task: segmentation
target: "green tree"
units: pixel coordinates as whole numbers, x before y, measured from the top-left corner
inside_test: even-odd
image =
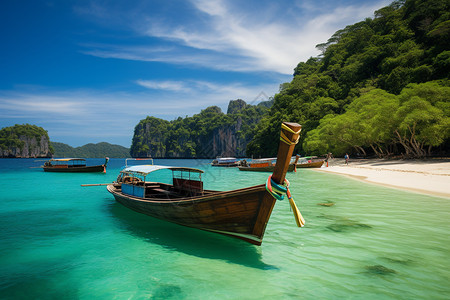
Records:
[[[396,144],[400,144],[404,150],[404,156],[409,157],[422,157],[431,153],[431,149],[444,143],[450,136],[450,106],[449,101],[450,87],[444,86],[435,81],[421,84],[412,84],[403,90],[399,96],[394,95],[379,89],[371,90],[353,101],[347,108],[346,112],[341,115],[328,115],[320,121],[319,126],[308,134],[303,146],[310,154],[322,154],[328,152],[334,152],[337,156],[350,151],[366,155],[368,149],[378,156],[383,157],[395,154]]]
[[[450,136],[450,107],[449,103],[450,87],[442,86],[436,82],[430,82],[428,83],[411,85],[404,89],[400,95],[401,105],[395,115],[397,126],[395,133],[397,140],[404,148],[406,157],[422,157],[431,153],[431,149],[444,143]]]

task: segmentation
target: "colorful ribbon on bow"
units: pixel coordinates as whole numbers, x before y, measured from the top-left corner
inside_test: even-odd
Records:
[[[282,194],[286,194],[289,200],[291,208],[294,214],[295,219],[298,227],[303,227],[305,223],[305,221],[297,207],[294,201],[290,192],[289,187],[290,183],[286,178],[282,185],[278,184],[272,180],[272,175],[270,175],[267,180],[266,185],[266,189],[274,198],[278,200],[282,200],[284,199],[284,195]]]

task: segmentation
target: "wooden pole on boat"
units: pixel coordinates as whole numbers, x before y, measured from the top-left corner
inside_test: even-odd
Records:
[[[277,157],[277,162],[273,173],[272,178],[275,182],[279,184],[284,182],[287,171],[289,167],[290,161],[291,158],[302,127],[298,123],[283,122],[290,130],[282,128],[281,135],[285,134],[284,135],[288,141],[285,142],[280,140]],[[292,144],[285,143],[289,141]]]
[[[103,183],[101,184],[81,184],[82,187],[97,186],[101,186],[110,185],[114,183]]]
[[[285,176],[290,163],[290,158],[296,145],[298,141],[301,129],[301,125],[294,123],[289,123],[285,122],[282,124],[282,128],[278,153],[277,162],[272,178],[273,181],[278,184],[283,184],[285,180]],[[299,228],[305,225],[305,221],[297,207],[292,197],[289,189],[287,187],[287,196],[297,224]],[[295,164],[297,163],[299,156],[296,156]],[[279,158],[280,160],[280,164],[278,164]],[[281,174],[280,178],[277,177]]]
[[[287,173],[292,155],[302,127],[298,123],[283,122],[284,126],[282,126],[276,165],[272,177],[273,181],[279,184],[284,182],[286,173]],[[254,244],[260,245],[271,213],[276,201],[272,195],[267,190],[263,199],[258,217],[252,234],[259,237],[261,241]]]

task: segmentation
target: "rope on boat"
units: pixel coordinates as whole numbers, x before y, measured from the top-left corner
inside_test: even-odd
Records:
[[[289,188],[290,183],[286,178],[284,182],[282,185],[278,184],[272,180],[272,175],[270,175],[267,180],[266,183],[266,189],[274,198],[278,200],[282,200],[284,199],[284,195],[282,194],[286,194],[289,200],[291,208],[294,214],[295,219],[298,227],[303,227],[305,223],[305,221],[297,207],[291,194]]]

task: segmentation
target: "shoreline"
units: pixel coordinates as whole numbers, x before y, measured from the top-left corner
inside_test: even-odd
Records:
[[[339,158],[330,160],[329,167],[324,166],[316,171],[341,175],[360,181],[408,191],[418,193],[447,198],[450,198],[450,159],[403,160],[369,159],[365,159],[349,160],[349,164],[345,166],[345,160]]]

